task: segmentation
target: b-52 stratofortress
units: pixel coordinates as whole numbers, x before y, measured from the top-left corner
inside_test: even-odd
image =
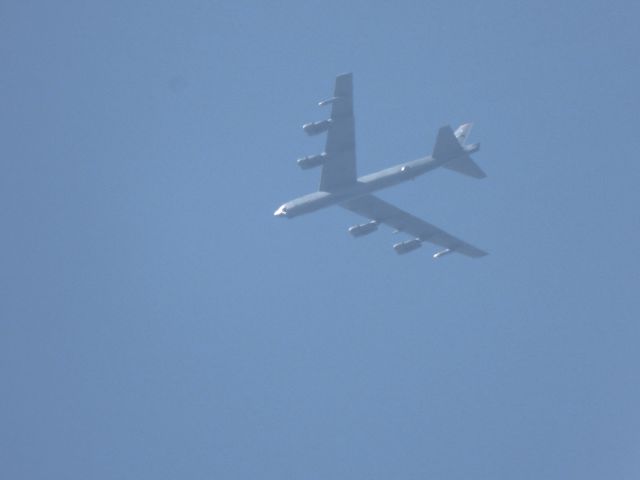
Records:
[[[336,78],[333,97],[320,102],[318,106],[331,105],[330,119],[303,125],[303,130],[311,136],[327,132],[326,144],[324,153],[299,159],[297,163],[303,170],[322,166],[319,191],[297,198],[282,205],[274,212],[274,216],[290,218],[315,211],[336,204],[370,220],[366,223],[351,226],[347,231],[355,238],[374,232],[381,223],[391,226],[395,231],[410,234],[413,238],[392,245],[397,254],[405,254],[418,248],[426,241],[443,248],[434,254],[433,259],[455,252],[474,258],[484,257],[487,253],[404,211],[374,196],[373,192],[410,180],[440,166],[474,178],[485,178],[485,174],[469,155],[479,150],[479,144],[465,144],[472,124],[463,124],[454,132],[450,126],[444,126],[439,129],[432,155],[404,163],[358,178],[356,171],[355,138],[355,124],[353,112],[353,85],[352,74],[343,74]]]

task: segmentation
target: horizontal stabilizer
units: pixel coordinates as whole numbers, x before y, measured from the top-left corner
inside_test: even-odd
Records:
[[[486,176],[485,172],[473,161],[469,155],[465,154],[465,155],[443,164],[443,168],[449,169],[468,176],[480,179],[481,178],[485,178]]]
[[[473,125],[472,123],[461,124],[457,129],[454,134],[458,140],[460,144],[464,146],[466,142],[467,137],[468,137],[470,132]]]

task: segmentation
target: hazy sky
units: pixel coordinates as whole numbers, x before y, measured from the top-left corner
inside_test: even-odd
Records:
[[[639,2],[355,1],[6,1],[0,2],[0,221],[0,477],[8,479],[428,479],[640,479],[640,188]],[[404,237],[385,229],[355,241],[346,231],[361,218],[336,208],[292,220],[273,218],[276,206],[317,188],[319,171],[300,171],[295,158],[321,152],[324,138],[307,138],[299,126],[329,114],[315,102],[331,96],[335,74],[353,71],[359,173],[366,173],[431,153],[438,127],[475,121],[470,141],[483,143],[475,158],[489,176],[480,182],[442,169],[379,195],[491,253],[480,261],[454,255],[433,262],[431,245],[399,258],[390,246]]]

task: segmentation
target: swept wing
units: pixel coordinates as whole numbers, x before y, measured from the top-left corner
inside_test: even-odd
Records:
[[[346,201],[341,206],[360,215],[377,222],[386,224],[398,230],[413,235],[416,239],[433,243],[453,252],[457,252],[470,257],[477,258],[487,255],[487,253],[451,235],[435,226],[400,209],[370,194]]]
[[[324,191],[331,191],[349,184],[355,183],[357,178],[355,148],[355,122],[353,114],[353,86],[352,73],[337,76],[335,81],[334,94],[333,98],[320,103],[320,105],[331,104],[331,113],[325,148],[326,158],[322,168],[319,190]]]

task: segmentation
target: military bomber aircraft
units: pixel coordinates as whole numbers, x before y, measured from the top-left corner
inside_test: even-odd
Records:
[[[409,234],[413,238],[392,245],[397,254],[404,254],[419,248],[424,241],[443,247],[432,256],[436,258],[455,252],[474,258],[485,256],[486,252],[465,242],[422,220],[374,196],[373,192],[404,182],[439,167],[443,167],[474,178],[485,178],[485,174],[469,155],[479,150],[479,144],[465,144],[471,127],[471,123],[463,124],[454,132],[450,126],[444,126],[439,129],[432,155],[404,163],[358,178],[356,171],[355,140],[355,125],[353,113],[353,86],[352,73],[339,75],[336,79],[333,97],[320,102],[318,106],[331,105],[330,119],[303,125],[303,130],[310,136],[327,132],[325,151],[320,154],[301,158],[296,162],[303,170],[322,166],[319,190],[290,201],[280,206],[273,214],[277,217],[291,218],[333,205],[338,205],[370,220],[366,223],[351,226],[347,231],[355,238],[374,232],[381,223],[391,226],[395,231]]]

